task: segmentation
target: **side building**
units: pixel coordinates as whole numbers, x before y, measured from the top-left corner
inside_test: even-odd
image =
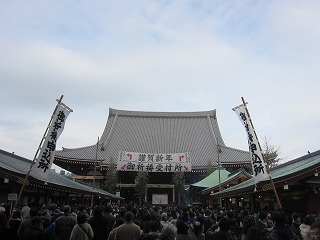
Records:
[[[70,149],[66,148],[56,152],[54,163],[59,166],[77,175],[76,179],[84,181],[95,181],[96,184],[101,184],[111,171],[110,167],[117,163],[118,157],[120,152],[129,152],[153,154],[161,154],[188,153],[191,159],[192,171],[184,173],[184,184],[189,185],[197,182],[207,176],[207,171],[209,167],[217,167],[219,164],[231,172],[243,167],[251,173],[250,152],[228,147],[224,142],[220,132],[216,115],[216,110],[193,112],[148,112],[119,110],[110,108],[106,126],[98,143],[93,145]],[[168,199],[169,203],[175,202],[176,193],[174,188],[173,179],[174,172],[167,172],[166,171],[149,173],[149,177],[148,190],[145,199],[146,202],[151,202],[153,194],[168,194]],[[138,172],[121,171],[117,171],[117,191],[121,196],[128,200],[133,200],[135,186],[135,178]]]
[[[105,201],[105,202],[123,200],[122,198],[100,189],[77,182],[65,175],[56,173],[53,169],[49,170],[48,178],[44,179],[38,172],[33,169],[27,179],[26,178],[28,171],[32,165],[32,161],[17,155],[5,151],[0,149],[0,201],[11,207],[11,211],[17,200],[19,200],[18,207],[21,208],[23,204],[27,204],[30,206],[39,206],[44,203],[49,205],[54,203],[61,207],[66,204],[73,206],[80,204],[86,205],[87,207],[92,206],[94,200],[95,203]],[[19,194],[21,191],[23,184],[25,185],[24,190],[21,194],[21,198],[17,199]]]

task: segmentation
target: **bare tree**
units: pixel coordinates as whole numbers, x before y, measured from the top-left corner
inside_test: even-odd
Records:
[[[174,172],[172,176],[172,180],[174,185],[175,191],[177,192],[178,198],[178,203],[180,206],[181,200],[181,193],[184,189],[184,172]]]
[[[115,194],[116,191],[117,175],[116,165],[114,160],[111,156],[110,162],[108,166],[108,171],[106,175],[102,185],[101,188],[106,191],[110,193]]]
[[[216,168],[214,166],[212,162],[212,161],[209,160],[208,162],[206,172],[208,177],[212,172],[214,172]]]
[[[279,161],[283,159],[279,157],[280,153],[280,148],[279,146],[275,146],[270,143],[270,138],[268,138],[265,136],[264,135],[263,142],[263,147],[262,145],[263,151],[263,156],[265,160],[269,167],[270,168],[272,168],[278,165]]]
[[[135,197],[136,195],[139,199],[139,201],[140,207],[142,202],[141,200],[145,195],[148,182],[149,182],[149,173],[147,172],[138,172],[136,177],[135,178],[136,187],[135,188]]]

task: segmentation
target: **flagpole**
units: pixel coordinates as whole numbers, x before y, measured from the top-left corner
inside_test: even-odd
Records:
[[[96,153],[95,158],[94,169],[93,184],[93,190],[95,189],[95,185],[96,171],[97,159],[98,151],[99,137],[98,138],[96,146]],[[94,195],[92,195],[91,206],[92,209],[93,205]]]
[[[39,152],[44,140],[49,128],[52,121],[59,106],[60,105],[63,98],[63,96],[62,94],[59,100],[57,99],[58,102],[56,106],[50,119],[49,123],[41,140],[37,150],[34,156],[33,160],[27,173],[25,177],[22,181],[22,186],[21,188],[18,196],[13,209],[15,209],[19,203],[20,200],[25,187],[28,182],[28,179],[34,164],[36,161],[37,156]]]
[[[220,167],[221,169],[220,162],[220,156],[219,156],[221,152],[221,150],[219,144],[218,145],[218,166],[219,182],[219,191],[220,193],[222,189],[221,186],[221,171]],[[222,200],[220,196],[219,201],[220,212],[222,209]]]
[[[268,174],[273,190],[274,193],[276,198],[279,209],[282,209],[282,206],[276,190],[273,180],[271,176],[269,167],[265,160],[265,158],[263,154],[262,155],[262,157],[267,169]],[[257,140],[258,138],[252,122],[251,117],[248,110],[246,106],[246,103],[243,97],[241,97],[242,101],[249,119],[251,125],[256,138]],[[262,153],[262,149],[259,141],[258,140],[258,145],[261,152]]]

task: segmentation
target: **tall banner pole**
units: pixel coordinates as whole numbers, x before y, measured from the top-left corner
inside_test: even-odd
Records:
[[[29,183],[28,179],[35,163],[39,160],[39,164],[38,168],[42,169],[43,171],[42,177],[46,180],[48,174],[47,170],[51,167],[53,161],[55,148],[57,139],[63,130],[65,119],[72,110],[62,103],[63,95],[61,95],[60,100],[57,99],[57,104],[50,119],[49,123],[41,140],[29,169],[24,179],[21,179],[22,183],[22,186],[14,206],[16,208],[20,201],[23,192],[25,187]],[[48,141],[47,145],[47,149],[43,149],[44,142]],[[50,130],[52,131],[50,136],[47,135]],[[40,156],[39,152],[43,152],[42,156]],[[58,109],[60,110],[59,115],[57,115]],[[57,122],[53,122],[54,119]],[[49,141],[49,136],[51,141]]]
[[[264,156],[262,153],[262,149],[255,130],[248,110],[247,105],[243,97],[241,97],[243,104],[232,109],[238,114],[238,115],[246,130],[248,135],[248,141],[251,157],[252,168],[253,168],[255,186],[259,182],[269,178],[276,198],[279,209],[282,209],[281,203],[279,198],[273,181],[271,176],[269,167],[265,160]],[[245,112],[241,111],[244,107]],[[249,119],[249,124],[248,122]]]
[[[93,184],[93,191],[95,188],[95,184],[96,172],[96,168],[98,155],[98,151],[99,137],[98,138],[96,146],[96,153],[95,158],[94,169]],[[94,195],[92,195],[91,204],[91,210],[93,210],[92,207],[93,207]]]

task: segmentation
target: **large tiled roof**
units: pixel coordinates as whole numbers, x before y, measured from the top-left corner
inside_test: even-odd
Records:
[[[50,170],[49,174],[47,179],[44,179],[34,171],[30,171],[29,179],[30,183],[44,185],[49,188],[62,189],[62,188],[71,192],[80,193],[84,193],[93,195],[96,194],[112,198],[113,199],[123,199],[112,194],[97,188],[93,189],[92,186],[85,185],[75,181],[55,172],[54,170]],[[26,175],[32,163],[32,161],[16,155],[0,150],[0,171],[9,174],[18,178],[25,178]]]
[[[222,138],[217,121],[215,110],[195,112],[152,112],[130,111],[109,109],[109,116],[103,133],[99,141],[98,148],[97,159],[105,164],[109,163],[111,159],[117,160],[120,151],[148,153],[174,153],[189,152],[190,154],[193,169],[206,168],[209,162],[218,163],[218,144],[221,150],[219,155],[219,159],[222,164],[237,164],[250,163],[250,159],[249,152],[236,149],[226,146]],[[56,159],[84,161],[94,161],[96,157],[96,144],[92,145],[73,149],[64,148],[56,153]]]
[[[279,165],[275,167],[270,170],[270,174],[274,183],[276,187],[279,187],[288,184],[293,183],[300,179],[300,180],[308,176],[311,176],[320,171],[320,150],[296,159]],[[263,190],[263,187],[270,186],[270,180],[266,180],[258,183],[255,190],[254,179],[252,178],[242,183],[224,190],[220,192],[213,194],[214,197],[226,197],[233,196],[245,193],[253,192],[254,190],[261,191]]]

